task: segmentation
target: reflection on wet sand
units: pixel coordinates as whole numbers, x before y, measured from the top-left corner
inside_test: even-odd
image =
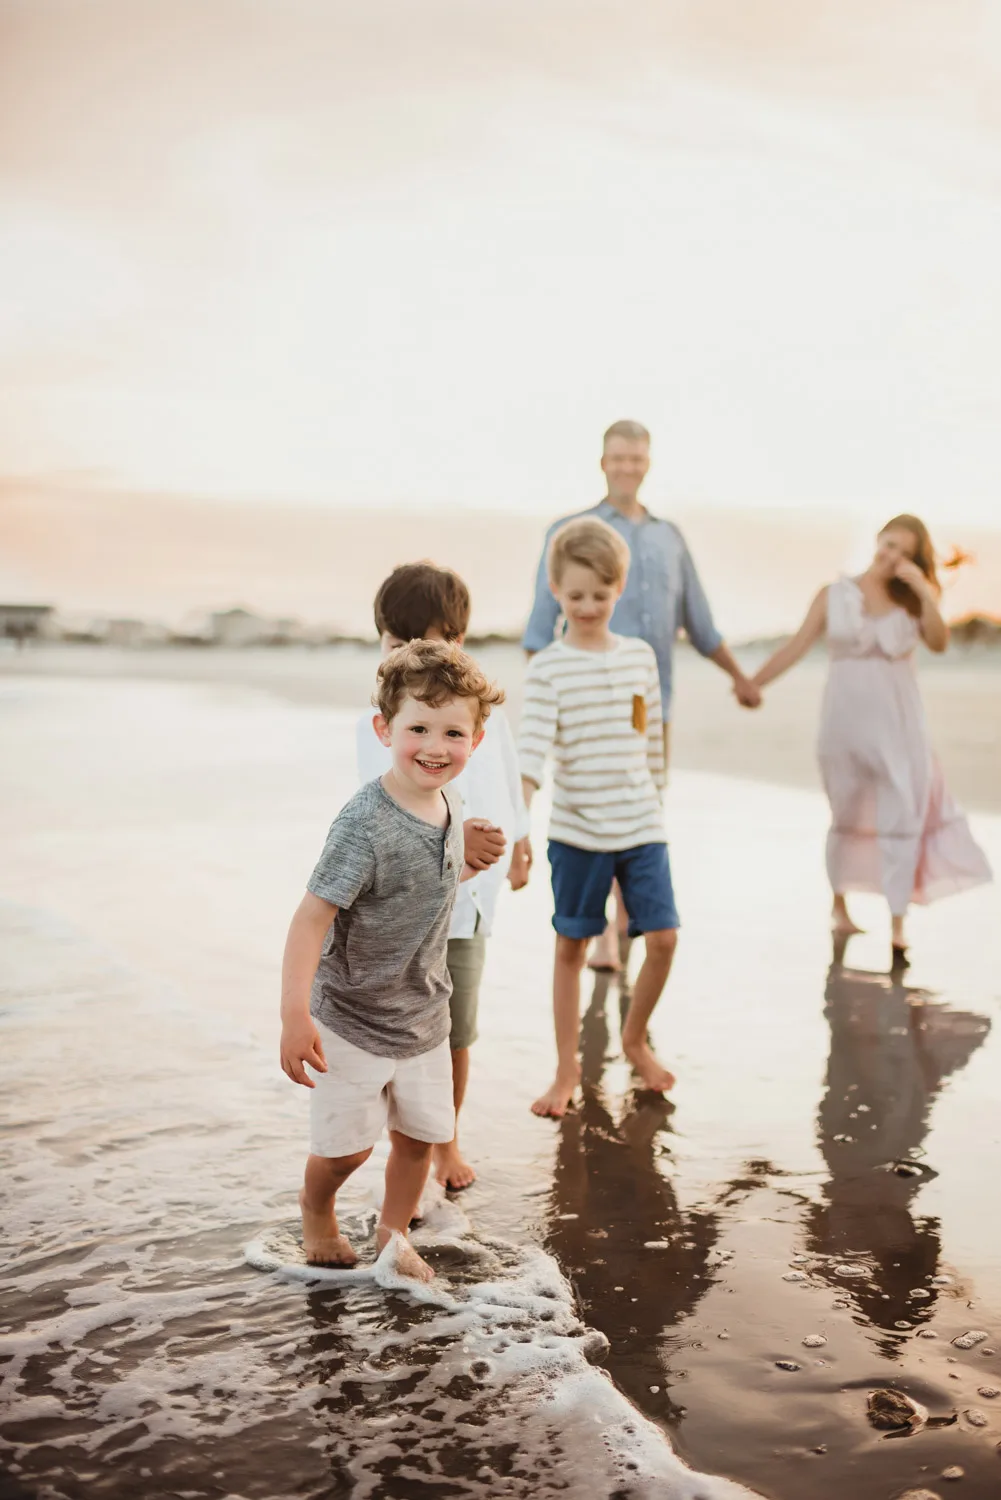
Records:
[[[938,1270],[941,1242],[938,1220],[912,1214],[912,1201],[935,1167],[921,1158],[932,1106],[946,1078],[964,1068],[990,1031],[988,1019],[935,1002],[927,992],[904,985],[898,977],[842,968],[837,952],[828,977],[825,1014],[832,1033],[825,1091],[818,1110],[818,1137],[830,1174],[822,1204],[812,1206],[808,1216],[808,1249],[841,1259],[864,1255],[871,1277],[853,1286],[853,1298],[862,1314],[888,1335],[880,1347],[894,1355],[901,1332],[931,1318],[938,1294],[931,1280]],[[831,1281],[843,1291],[843,1280]]]
[[[579,1107],[561,1120],[546,1241],[574,1288],[584,1322],[594,1322],[610,1340],[608,1367],[620,1388],[650,1416],[666,1422],[683,1414],[665,1386],[666,1363],[670,1356],[669,1332],[691,1314],[714,1278],[709,1258],[719,1236],[719,1215],[704,1209],[682,1210],[660,1159],[668,1155],[667,1139],[673,1105],[659,1095],[635,1092],[617,1120],[602,1088],[602,1075],[608,1052],[608,976],[598,974],[581,1030],[582,1099]]]

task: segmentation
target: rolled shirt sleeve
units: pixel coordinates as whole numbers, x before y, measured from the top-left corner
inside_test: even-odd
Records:
[[[711,657],[723,643],[723,637],[716,628],[708,601],[686,542],[678,533],[681,551],[682,600],[681,620],[689,639],[703,657]]]

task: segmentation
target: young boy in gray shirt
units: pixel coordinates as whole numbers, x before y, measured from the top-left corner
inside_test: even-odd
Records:
[[[476,873],[464,863],[461,800],[447,784],[460,774],[478,743],[490,708],[504,699],[459,646],[416,640],[392,653],[379,668],[375,730],[392,755],[392,767],[381,779],[364,785],[337,816],[289,931],[283,960],[281,1063],[288,1078],[311,1089],[311,1144],[300,1201],[305,1252],[309,1263],[351,1266],[358,1258],[336,1223],[335,1199],[340,1187],[369,1156],[383,1127],[388,1125],[391,1143],[377,1244],[380,1252],[396,1232],[402,1237],[396,1267],[403,1274],[430,1281],[432,1272],[405,1239],[428,1175],[433,1147],[454,1138],[446,945],[458,883]]]

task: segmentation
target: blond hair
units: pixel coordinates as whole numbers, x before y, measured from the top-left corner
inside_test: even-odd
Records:
[[[504,692],[488,681],[472,658],[453,642],[414,640],[395,649],[380,665],[373,703],[389,724],[395,716],[408,696],[435,709],[451,699],[465,699],[475,702],[474,732],[478,733],[489,716],[491,709],[504,701]]]
[[[628,572],[630,557],[629,545],[609,524],[597,518],[585,518],[571,521],[562,526],[553,536],[548,549],[547,562],[548,577],[553,585],[559,585],[566,568],[573,564],[583,566],[594,572],[603,583],[610,586],[623,583]]]
[[[607,447],[609,440],[616,438],[621,438],[633,442],[644,442],[649,445],[651,441],[650,431],[641,423],[629,419],[616,421],[605,432],[603,438],[603,449]]]

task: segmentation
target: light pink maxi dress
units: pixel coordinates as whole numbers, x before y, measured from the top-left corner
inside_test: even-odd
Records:
[[[987,859],[972,837],[965,817],[950,798],[931,748],[913,660],[919,637],[918,622],[900,606],[879,617],[867,614],[859,585],[845,576],[828,587],[827,628],[830,668],[822,708],[818,752],[823,781],[831,805],[832,823],[827,842],[827,870],[835,893],[872,892],[884,894],[894,915],[903,915],[911,902],[924,904],[992,879]]]

